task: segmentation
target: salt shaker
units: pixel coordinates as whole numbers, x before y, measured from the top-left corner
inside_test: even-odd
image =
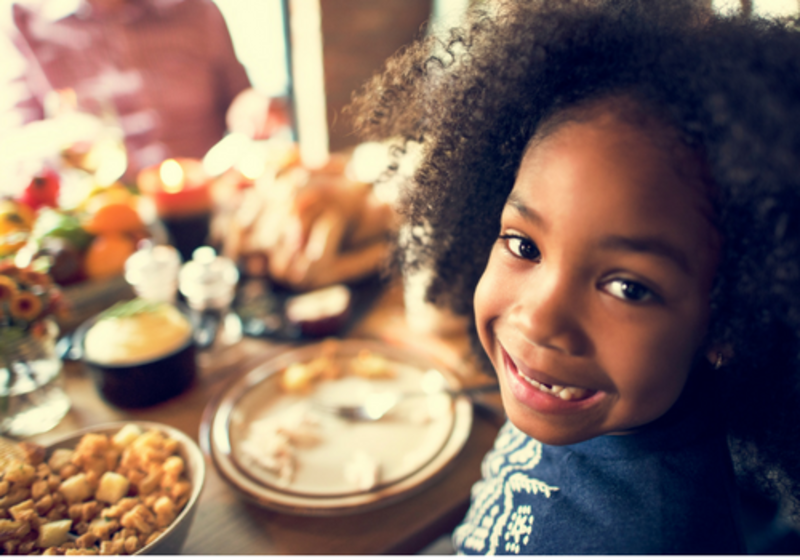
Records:
[[[169,245],[155,245],[148,240],[140,242],[139,249],[125,261],[125,279],[133,288],[135,293],[143,299],[171,303],[175,304],[178,288],[178,277],[181,264],[181,259],[177,250]]]
[[[239,275],[237,268],[231,259],[217,255],[213,247],[201,246],[193,252],[192,259],[181,267],[179,275],[179,289],[199,323],[199,327],[196,339],[200,347],[208,347],[214,342],[219,331],[224,335],[224,331],[230,321],[229,310],[234,297]]]

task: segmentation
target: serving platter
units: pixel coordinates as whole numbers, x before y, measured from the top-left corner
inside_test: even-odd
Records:
[[[441,476],[466,443],[472,424],[472,405],[467,397],[454,397],[435,388],[459,389],[461,384],[455,374],[423,355],[379,341],[329,339],[324,341],[288,349],[249,371],[230,385],[212,406],[201,430],[206,450],[223,479],[247,499],[269,509],[300,515],[325,516],[367,511],[393,503],[421,490]],[[354,422],[317,409],[312,402],[358,403],[372,393],[393,391],[424,393],[421,397],[404,400],[378,422]],[[287,391],[280,383],[285,370],[294,364],[308,364],[324,355],[341,373],[341,377],[316,381],[304,392]],[[287,419],[302,417],[308,430],[306,441],[290,445],[290,475],[273,464],[277,426],[287,426]],[[354,363],[366,356],[383,364],[390,376],[364,377],[353,373]]]

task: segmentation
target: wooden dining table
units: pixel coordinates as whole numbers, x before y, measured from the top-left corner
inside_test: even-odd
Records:
[[[497,394],[486,396],[475,406],[470,434],[463,448],[445,468],[425,484],[396,502],[359,513],[322,516],[296,515],[278,512],[252,502],[227,483],[215,467],[209,454],[205,428],[213,415],[215,404],[228,386],[259,364],[294,345],[265,338],[244,338],[226,347],[199,352],[198,377],[191,388],[179,396],[157,406],[133,410],[119,409],[106,403],[98,393],[87,370],[81,362],[65,362],[64,372],[67,391],[72,403],[71,410],[57,427],[32,439],[45,445],[79,429],[113,421],[128,420],[154,421],[173,426],[198,441],[206,456],[206,477],[193,522],[181,553],[194,555],[331,554],[415,554],[449,532],[461,521],[468,507],[471,487],[479,478],[482,458],[491,447],[504,418]],[[464,385],[487,383],[487,376],[470,365],[468,340],[464,332],[441,334],[411,330],[405,316],[402,285],[389,281],[370,307],[340,337],[377,339],[432,357],[458,375]]]

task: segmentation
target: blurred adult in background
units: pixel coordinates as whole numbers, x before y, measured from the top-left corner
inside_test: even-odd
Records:
[[[60,115],[73,109],[93,115],[122,129],[128,160],[127,178],[132,178],[141,169],[170,157],[201,158],[228,131],[241,132],[256,139],[268,136],[275,124],[285,124],[287,104],[263,96],[252,88],[244,68],[236,58],[231,38],[221,13],[211,0],[20,0],[13,5],[13,27],[10,31],[21,71],[6,87],[14,100],[9,114],[1,116],[6,136],[28,123]]]

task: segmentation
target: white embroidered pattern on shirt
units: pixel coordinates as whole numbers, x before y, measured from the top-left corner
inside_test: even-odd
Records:
[[[534,520],[530,505],[524,504],[515,507],[515,497],[520,494],[541,495],[548,499],[557,488],[525,474],[537,466],[541,460],[542,444],[521,432],[509,422],[499,432],[493,449],[486,456],[482,465],[482,480],[474,485],[472,491],[472,504],[465,520],[454,532],[453,540],[456,547],[490,555],[496,554],[502,538],[506,542],[502,552],[519,553],[523,546],[528,544]]]

